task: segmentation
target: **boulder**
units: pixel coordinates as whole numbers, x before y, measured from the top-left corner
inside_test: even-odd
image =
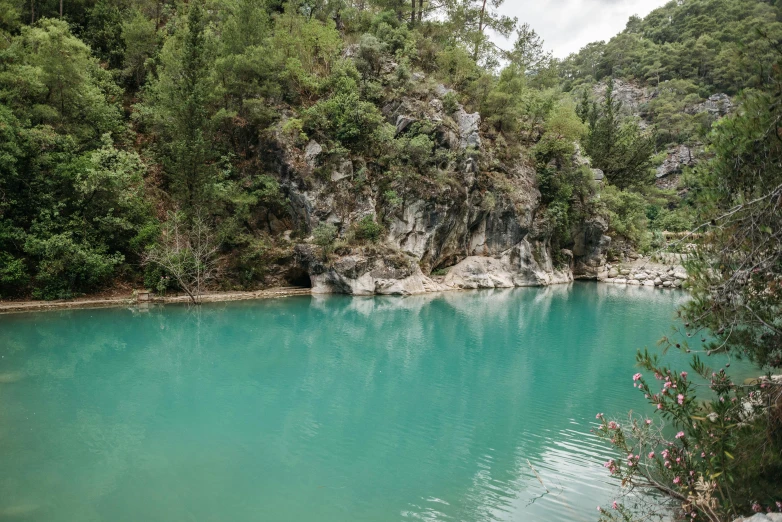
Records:
[[[396,120],[395,127],[396,125],[396,134],[397,136],[401,134],[413,123],[417,121],[416,119],[409,116],[399,115]]]
[[[353,165],[350,159],[345,159],[339,163],[339,164],[331,174],[331,182],[337,182],[347,178],[352,178],[353,174]]]
[[[660,178],[668,176],[672,174],[681,173],[684,167],[695,165],[696,161],[692,150],[688,147],[684,145],[680,145],[668,150],[668,155],[661,165],[657,168],[656,177]]]
[[[319,155],[322,153],[323,149],[321,145],[312,139],[305,147],[305,160],[309,167],[313,169],[316,165],[316,161]]]
[[[464,109],[460,108],[454,115],[459,128],[460,140],[460,148],[465,149],[469,147],[479,148],[481,144],[481,140],[479,132],[481,118],[479,113],[467,113]]]

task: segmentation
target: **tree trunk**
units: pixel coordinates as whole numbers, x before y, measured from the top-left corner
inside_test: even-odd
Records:
[[[419,0],[418,3],[418,21],[419,25],[422,21],[423,7],[423,0]]]
[[[478,59],[479,49],[483,34],[483,28],[485,12],[486,4],[486,0],[483,0],[482,7],[480,12],[478,33],[476,39],[473,58],[476,60]]]
[[[31,0],[31,25],[34,24],[35,20],[35,13],[34,0]]]
[[[411,16],[410,23],[411,27],[415,25],[416,21],[416,0],[411,0]]]
[[[62,18],[63,16],[63,0],[60,0],[59,5],[59,17]]]

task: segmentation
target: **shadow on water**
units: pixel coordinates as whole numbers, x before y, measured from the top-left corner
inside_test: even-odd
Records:
[[[643,398],[630,393],[635,350],[667,333],[684,294],[641,288],[580,284],[550,288],[448,293],[403,298],[297,297],[279,300],[128,310],[89,310],[1,317],[0,376],[21,376],[0,383],[0,513],[15,506],[36,506],[36,521],[236,520],[300,521],[305,520],[553,520],[564,512],[572,520],[592,520],[596,504],[610,499],[615,487],[601,467],[609,451],[591,435],[595,411],[620,412],[643,407]]]

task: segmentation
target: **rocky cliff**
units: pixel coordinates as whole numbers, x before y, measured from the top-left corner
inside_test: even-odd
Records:
[[[575,276],[596,277],[606,259],[603,253],[609,242],[606,223],[596,220],[574,226],[575,250],[552,252],[550,228],[541,209],[541,198],[531,160],[521,155],[510,159],[497,157],[484,134],[480,114],[467,112],[463,106],[448,100],[451,90],[417,76],[414,94],[386,102],[382,107],[385,120],[393,125],[397,136],[423,127],[434,130],[435,154],[444,159],[430,175],[414,177],[400,175],[392,185],[383,185],[368,178],[366,161],[312,140],[298,144],[284,135],[281,124],[277,137],[277,154],[283,187],[290,201],[290,216],[276,221],[290,224],[293,241],[295,254],[290,260],[296,269],[308,275],[315,293],[337,292],[358,295],[389,294],[414,294],[458,288],[502,288],[571,282]],[[383,225],[384,235],[374,244],[348,241],[357,224],[368,219]],[[339,235],[332,254],[325,257],[322,248],[313,244],[312,233],[326,223],[335,226]]]

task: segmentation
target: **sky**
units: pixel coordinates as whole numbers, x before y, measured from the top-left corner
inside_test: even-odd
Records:
[[[627,21],[631,15],[636,14],[643,17],[654,9],[663,5],[671,0],[506,0],[499,10],[504,14],[517,17],[520,24],[526,22],[544,39],[546,48],[554,52],[555,57],[563,58],[593,41],[607,40],[624,29]],[[497,42],[504,48],[509,48],[510,42]]]

